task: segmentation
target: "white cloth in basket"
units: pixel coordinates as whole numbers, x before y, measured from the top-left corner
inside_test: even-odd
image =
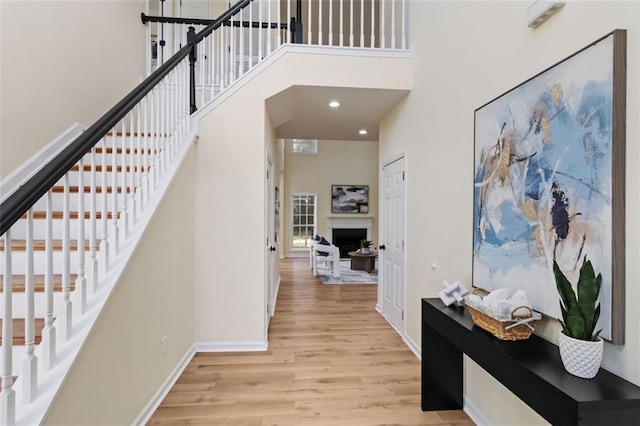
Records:
[[[521,315],[525,316],[529,314],[531,306],[525,292],[520,289],[515,291],[512,295],[510,289],[496,289],[483,298],[475,294],[471,294],[467,296],[466,304],[473,308],[490,316],[500,321],[507,321],[513,319],[512,315],[517,316]]]

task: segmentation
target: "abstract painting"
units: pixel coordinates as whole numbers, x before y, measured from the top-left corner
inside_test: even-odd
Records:
[[[524,289],[534,309],[554,318],[560,318],[559,299],[552,270],[554,257],[572,283],[576,283],[582,260],[586,256],[603,277],[600,295],[601,315],[597,329],[602,328],[602,337],[620,344],[624,339],[624,193],[625,174],[624,153],[625,138],[624,129],[626,78],[625,62],[626,34],[621,30],[616,30],[476,110],[475,117],[473,285],[488,291],[499,288]]]
[[[368,204],[369,198],[367,185],[332,185],[332,213],[368,213]]]

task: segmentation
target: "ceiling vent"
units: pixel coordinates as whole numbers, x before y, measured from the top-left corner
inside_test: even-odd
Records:
[[[566,4],[566,0],[537,0],[530,5],[527,11],[528,26],[531,28],[536,28]]]

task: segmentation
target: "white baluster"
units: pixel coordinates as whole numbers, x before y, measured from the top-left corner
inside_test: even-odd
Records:
[[[371,3],[371,43],[370,47],[375,49],[375,0],[371,0],[370,5]]]
[[[160,161],[159,172],[160,179],[162,179],[166,170],[166,140],[167,128],[166,126],[167,122],[166,118],[167,114],[166,95],[166,85],[167,87],[166,76],[162,83],[161,82],[162,86],[159,93],[160,105],[160,117],[159,126],[160,130],[159,145],[159,157]]]
[[[278,47],[282,44],[282,40],[281,19],[281,1],[277,1],[277,21],[276,19],[277,26],[277,47]]]
[[[157,171],[155,161],[156,157],[155,148],[155,142],[157,130],[156,103],[156,89],[154,88],[149,94],[149,108],[148,110],[150,127],[149,128],[149,136],[148,134],[150,148],[148,169],[149,191],[149,197],[155,190],[157,179]]]
[[[263,58],[263,32],[262,26],[264,19],[263,6],[264,0],[260,0],[259,5],[259,18],[258,41],[259,45],[258,50],[258,58],[257,62],[259,63]]]
[[[142,169],[142,185],[141,208],[141,213],[148,202],[150,186],[149,179],[149,161],[150,152],[149,141],[150,137],[149,130],[149,111],[150,109],[149,104],[150,98],[149,94],[143,99],[143,131],[144,145],[143,143],[144,154],[142,157],[143,162]]]
[[[90,249],[90,258],[88,267],[89,273],[89,278],[88,282],[89,286],[89,294],[94,294],[97,288],[98,282],[97,240],[97,183],[96,181],[97,177],[96,150],[94,146],[90,152],[90,206],[90,225],[89,229],[90,235],[89,239]],[[104,137],[100,140],[103,141]]]
[[[239,37],[240,41],[239,40],[240,49],[239,47],[240,61],[239,65],[240,71],[239,69],[240,76],[243,76],[245,72],[244,62],[245,54],[244,26],[244,22],[242,18],[242,14],[238,14],[241,18],[240,23],[240,30],[239,28],[240,33]]]
[[[319,0],[318,5],[318,15],[319,13],[318,20],[318,45],[321,46],[323,45],[323,37],[322,33],[323,19],[323,15],[322,11],[323,7],[323,2]]]
[[[350,47],[354,47],[354,34],[353,30],[354,18],[354,0],[350,0]]]
[[[135,142],[139,129],[134,126],[134,118],[136,106],[135,105],[130,114],[130,128],[129,151],[128,155],[129,161],[129,167],[128,180],[129,186],[128,197],[130,201],[129,203],[130,229],[132,229],[135,224],[137,219],[136,212],[137,209],[135,197],[135,189],[136,181],[135,174],[136,170],[135,167],[136,155]],[[127,197],[127,185],[124,185],[122,191],[125,198]]]
[[[146,138],[146,124],[143,130],[142,127],[142,110],[143,106],[146,101],[146,97],[140,101],[137,107],[137,124],[136,145],[137,153],[135,158],[136,160],[136,166],[135,174],[136,180],[134,198],[136,201],[136,216],[141,215],[144,197],[143,176],[145,172],[143,168],[143,157],[146,158],[147,154],[146,150],[143,150],[142,144],[143,146],[142,138]]]
[[[340,33],[339,38],[339,46],[342,47],[344,46],[344,24],[343,9],[344,11],[343,4],[343,0],[340,0],[339,6],[340,8],[339,22],[340,20],[339,27],[339,31]]]
[[[238,61],[238,54],[240,51],[240,34],[242,33],[236,25],[235,23],[240,24],[240,15],[239,13],[231,18],[231,29],[232,33],[231,44],[234,47],[231,49],[231,53],[233,68],[232,76],[234,82],[240,77],[240,67]]]
[[[253,36],[254,32],[253,25],[253,1],[249,5],[249,24],[248,28],[249,46],[249,63],[248,68],[250,71],[253,67],[254,54],[253,53]]]
[[[77,250],[78,258],[78,271],[75,283],[74,298],[74,304],[75,313],[79,318],[83,315],[86,309],[87,294],[86,291],[85,262],[85,231],[84,186],[84,162],[82,158],[79,162],[80,172],[78,176],[78,183],[79,187],[78,196],[78,213],[77,217],[78,225]]]
[[[175,90],[176,86],[175,77],[176,72],[175,67],[167,77],[169,81],[170,85],[170,90],[168,94],[169,109],[168,124],[169,122],[168,157],[168,164],[172,164],[174,150],[176,133],[175,122]]]
[[[209,38],[208,37],[203,40],[203,42],[198,45],[196,45],[195,49],[200,49],[199,56],[201,60],[197,62],[200,63],[201,75],[201,106],[205,105],[206,101],[205,96],[205,69],[206,69],[204,61],[209,59],[205,59],[206,53],[205,47],[208,42]],[[172,89],[175,90],[175,85]]]
[[[380,10],[381,16],[380,22],[381,32],[381,48],[386,48],[386,44],[385,25],[385,15],[386,7],[385,0],[381,0],[381,12]]]
[[[37,392],[37,358],[34,353],[35,345],[35,328],[34,305],[34,266],[33,221],[33,211],[31,208],[27,213],[26,242],[26,257],[25,264],[26,268],[25,281],[26,312],[25,323],[25,358],[22,365],[21,378],[23,384],[22,391],[22,403],[27,404],[32,402]]]
[[[209,96],[209,100],[213,100],[216,96],[216,67],[218,63],[216,59],[216,48],[217,42],[216,37],[216,33],[214,30],[211,34],[211,63],[210,61],[211,67],[211,92]]]
[[[165,47],[160,45],[160,43],[158,43],[158,66],[156,69],[160,68],[164,63],[164,51]],[[164,36],[165,32],[164,22],[160,24],[160,40],[165,40]],[[165,3],[160,3],[163,4]]]
[[[406,14],[406,0],[402,0],[402,30],[401,28],[402,34],[402,50],[407,49],[407,42],[406,35],[407,37],[406,19],[407,15]]]
[[[122,121],[121,153],[121,182],[119,188],[117,184],[111,189],[115,193],[121,192],[121,198],[122,200],[120,216],[121,228],[121,241],[124,242],[127,240],[129,233],[129,218],[127,194],[126,190],[127,188],[127,128],[126,124],[127,120],[127,116],[126,114]]]
[[[72,303],[70,299],[70,256],[71,252],[70,241],[70,200],[69,173],[67,172],[63,179],[64,184],[63,203],[63,221],[62,250],[63,260],[62,287],[63,299],[59,317],[60,325],[59,331],[61,339],[64,341],[70,340],[72,333]],[[78,196],[83,197],[84,188],[78,187]]]
[[[2,380],[0,396],[0,424],[15,425],[15,392],[13,388],[13,376],[12,372],[13,350],[13,326],[12,303],[12,249],[11,228],[4,234],[4,261],[3,292],[3,307],[4,311],[2,325],[2,369],[1,376]]]
[[[329,1],[329,18],[328,39],[328,44],[329,46],[333,46],[333,1]]]
[[[238,47],[237,44],[237,37],[238,33],[235,26],[235,22],[238,16],[239,15],[235,15],[230,18],[230,25],[231,37],[230,60],[231,71],[230,76],[230,84],[236,81],[237,77],[237,56],[236,52]]]
[[[100,256],[99,264],[100,270],[100,275],[105,276],[109,269],[109,261],[110,249],[108,237],[109,236],[108,221],[108,211],[107,174],[107,148],[106,137],[104,137],[101,142],[101,208],[101,238],[99,250]],[[97,290],[98,281],[96,281],[94,285],[94,291]],[[115,132],[115,128],[111,131]]]
[[[220,71],[219,76],[220,82],[219,86],[221,91],[225,89],[226,83],[226,64],[227,60],[226,45],[226,27],[221,26],[219,30],[220,34]]]
[[[271,26],[272,20],[272,2],[271,0],[267,0],[267,31],[266,33],[267,39],[266,56],[270,55],[272,51],[272,28],[271,30],[272,24]]]
[[[53,301],[54,286],[53,277],[53,240],[52,236],[53,232],[52,192],[50,189],[46,195],[46,213],[45,246],[45,315],[43,333],[41,346],[42,348],[42,365],[44,370],[50,370],[55,365],[56,355],[56,327],[53,326],[53,308],[54,310]]]
[[[291,0],[287,0],[287,43],[292,44],[291,33],[292,28],[290,27],[291,23]]]
[[[174,81],[173,102],[174,108],[173,106],[174,115],[173,119],[174,123],[174,131],[173,158],[177,153],[178,144],[181,136],[180,104],[181,84],[180,78],[181,76],[181,68],[179,63],[173,71],[174,75],[173,79]]]
[[[154,160],[153,164],[154,170],[154,191],[157,187],[160,177],[160,138],[161,126],[160,115],[161,109],[160,105],[161,101],[160,96],[160,87],[153,88],[155,109],[154,114],[155,118],[154,129],[154,138],[153,142],[154,146]]]
[[[111,206],[112,212],[112,236],[113,240],[112,247],[112,258],[116,260],[120,249],[120,233],[118,221],[118,195],[117,186],[118,188],[117,179],[118,171],[117,148],[117,124],[112,131],[112,172],[111,176],[112,180],[111,196],[112,200]],[[105,193],[109,190],[103,187]]]
[[[395,0],[391,0],[391,47],[392,49],[396,49],[396,42],[395,23],[396,25],[395,16]]]
[[[307,44],[312,44],[312,33],[311,29],[312,9],[312,1],[310,0],[308,2],[308,18],[307,22],[308,32],[308,39]]]
[[[364,15],[365,11],[364,6],[364,0],[360,0],[360,4],[361,8],[360,13],[360,47],[363,48],[364,46]]]

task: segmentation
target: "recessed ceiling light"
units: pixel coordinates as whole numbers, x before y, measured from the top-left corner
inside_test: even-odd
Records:
[[[361,135],[365,135],[369,133],[368,132],[366,129],[363,129],[359,130],[359,134]]]
[[[332,108],[337,108],[341,105],[339,101],[335,100],[329,102],[329,106]]]

